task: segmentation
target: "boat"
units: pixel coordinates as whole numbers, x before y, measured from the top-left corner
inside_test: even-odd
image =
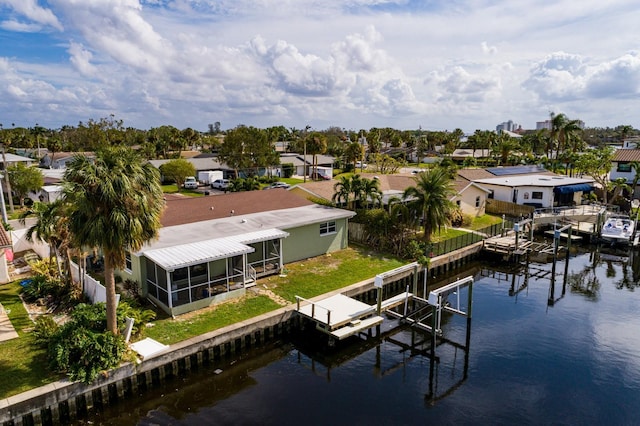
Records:
[[[631,244],[634,234],[634,221],[626,216],[610,216],[605,222],[601,231],[601,238],[604,240],[612,243],[627,244]]]

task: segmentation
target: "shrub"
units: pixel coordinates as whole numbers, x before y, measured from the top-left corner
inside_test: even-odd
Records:
[[[70,379],[90,383],[102,372],[113,368],[119,365],[126,351],[126,345],[122,336],[118,336],[106,331],[106,310],[104,304],[89,305],[85,304],[78,304],[71,314],[71,320],[57,330],[49,339],[48,354],[51,368],[59,372],[66,373]]]
[[[70,322],[61,327],[60,331],[54,335],[50,342],[48,352],[51,366],[54,370],[68,374],[69,379],[90,383],[102,372],[116,367],[119,365],[126,350],[126,345],[122,336],[117,336],[107,331],[98,332],[85,328],[75,322]]]
[[[121,301],[118,306],[117,315],[119,324],[124,324],[127,317],[132,318],[134,322],[132,330],[132,336],[136,336],[138,337],[143,336],[146,324],[155,318],[157,314],[153,311],[148,309],[144,309],[129,303],[125,301]]]
[[[282,166],[282,173],[283,177],[288,178],[292,177],[294,173],[295,169],[293,163],[283,163]]]
[[[463,214],[462,221],[462,227],[468,227],[473,223],[474,219],[474,217],[470,215],[466,214]]]
[[[38,317],[35,322],[34,333],[36,342],[41,345],[46,346],[53,335],[58,332],[59,326],[50,315],[44,315]]]
[[[40,298],[43,298],[52,293],[52,285],[44,276],[40,275],[35,275],[22,289],[22,295],[25,301],[29,302],[33,302]]]

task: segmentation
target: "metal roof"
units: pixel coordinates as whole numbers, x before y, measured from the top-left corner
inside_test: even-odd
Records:
[[[509,176],[474,180],[474,182],[479,184],[496,185],[510,187],[519,187],[523,186],[536,187],[554,187],[577,184],[588,183],[593,183],[594,179],[574,178],[562,176],[538,175],[519,175],[515,176]]]
[[[221,259],[255,251],[252,247],[245,245],[252,243],[274,239],[286,238],[289,233],[273,228],[272,228],[229,237],[212,239],[169,247],[154,249],[143,252],[144,256],[148,258],[158,265],[167,270],[171,271],[179,268]]]
[[[237,242],[245,244],[249,244],[275,239],[285,238],[289,236],[289,233],[275,228],[260,230],[239,235],[228,237],[226,239]]]
[[[146,251],[143,255],[169,272],[179,268],[194,265],[220,259],[253,252],[253,248],[241,243],[236,242],[225,238],[210,240],[170,247]]]

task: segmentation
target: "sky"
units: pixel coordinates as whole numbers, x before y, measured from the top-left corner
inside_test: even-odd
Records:
[[[444,0],[0,0],[0,121],[4,128],[42,126],[52,129],[113,116],[129,127],[144,129],[164,125],[201,130],[218,121],[223,130],[242,124],[249,126],[326,129],[333,126],[351,130],[384,127],[431,130],[495,130],[497,124],[510,120],[529,130],[556,113],[584,121],[587,127],[613,127],[626,124],[640,129],[640,4],[635,0]]]

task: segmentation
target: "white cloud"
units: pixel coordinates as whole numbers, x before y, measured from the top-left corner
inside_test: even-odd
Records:
[[[46,8],[43,8],[38,5],[36,0],[0,0],[0,5],[5,4],[12,8],[16,12],[33,21],[39,24],[50,26],[60,31],[63,31],[63,27],[51,10]]]
[[[111,113],[122,116],[129,125],[145,127],[170,123],[179,127],[205,128],[207,122],[220,121],[231,127],[239,123],[262,126],[281,124],[298,127],[309,124],[317,128],[325,124],[357,128],[384,124],[404,129],[422,124],[427,128],[494,128],[496,123],[511,119],[528,127],[546,116],[549,106],[595,125],[610,118],[640,125],[631,113],[633,98],[639,92],[638,53],[626,53],[637,47],[637,36],[633,30],[640,12],[623,0],[604,3],[587,0],[578,7],[568,0],[542,5],[531,0],[514,3],[459,2],[434,4],[401,0],[49,0],[45,9],[35,0],[0,0],[11,12],[0,26],[22,44],[8,53],[13,74],[0,76],[3,87],[16,88],[10,96],[26,93],[17,111],[24,111],[24,121],[49,113],[50,107],[33,91],[37,81],[54,105],[66,113],[50,114],[53,123],[67,124]],[[20,122],[15,106],[0,98],[0,113]],[[40,37],[38,48],[30,49],[24,31],[36,32],[29,37]],[[616,32],[592,31],[615,26]]]
[[[40,31],[42,28],[42,26],[38,24],[29,24],[21,22],[14,20],[7,20],[0,22],[0,28],[9,31],[21,32],[26,33],[32,33]]]
[[[71,62],[80,73],[85,76],[91,77],[96,75],[96,67],[90,63],[92,56],[91,52],[83,48],[84,47],[80,44],[72,42],[69,47],[68,51],[71,57],[70,60]]]
[[[630,53],[617,58],[599,63],[591,62],[579,55],[557,52],[536,63],[531,69],[529,78],[525,81],[524,86],[535,93],[542,99],[552,101],[569,101],[581,99],[588,97],[606,99],[624,98],[640,94],[640,58],[637,53]]]
[[[488,43],[483,41],[481,44],[481,48],[484,54],[495,54],[499,51],[498,50],[496,46],[489,46]]]

